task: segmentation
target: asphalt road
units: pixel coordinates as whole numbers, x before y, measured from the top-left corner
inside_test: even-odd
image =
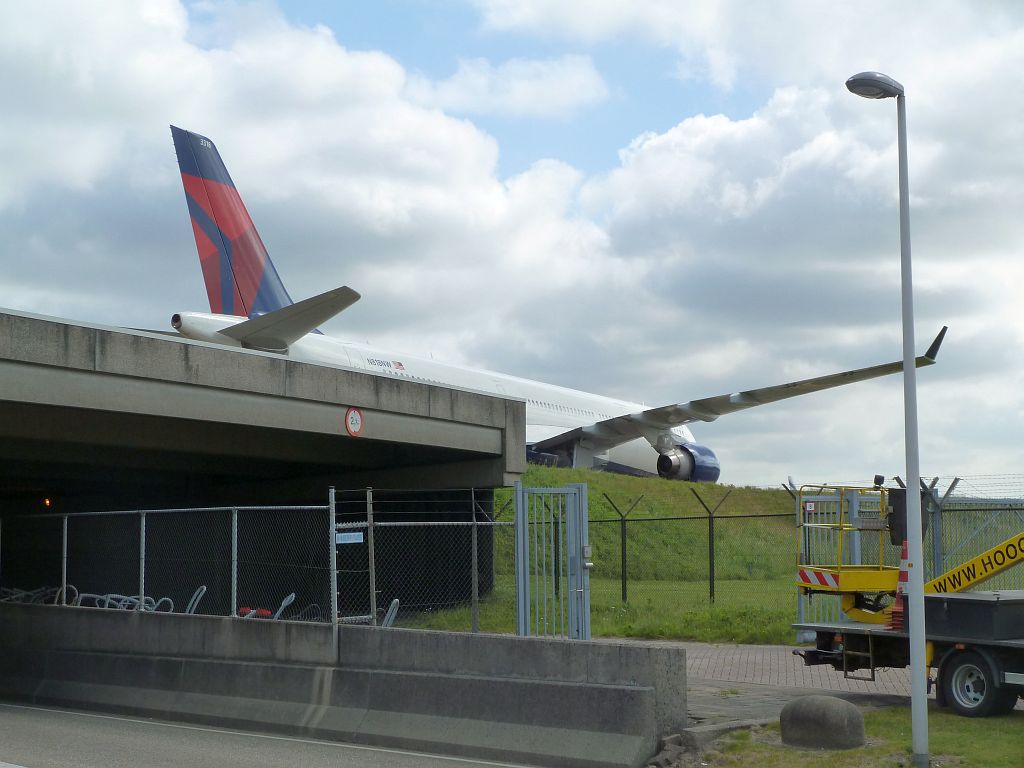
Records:
[[[158,768],[254,768],[258,766],[301,766],[305,768],[476,768],[522,768],[511,764],[442,756],[224,729],[59,709],[0,704],[0,768],[136,768],[143,766]]]

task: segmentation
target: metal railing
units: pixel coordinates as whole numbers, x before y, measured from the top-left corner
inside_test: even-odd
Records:
[[[331,601],[330,576],[329,506],[228,507],[34,515],[3,518],[0,545],[0,600],[50,602],[65,605],[329,622]]]

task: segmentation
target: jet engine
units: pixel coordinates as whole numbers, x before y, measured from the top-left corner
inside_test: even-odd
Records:
[[[718,458],[710,448],[694,443],[678,443],[671,449],[660,454],[657,461],[658,474],[663,478],[699,482],[717,482],[720,474],[720,464]]]

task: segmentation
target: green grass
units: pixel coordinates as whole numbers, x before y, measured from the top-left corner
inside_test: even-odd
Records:
[[[716,581],[715,603],[709,603],[707,582],[630,581],[629,587],[630,602],[622,604],[619,580],[591,578],[591,620],[593,635],[764,644],[793,643],[794,633],[791,626],[795,616],[795,591],[791,579],[758,581],[755,585],[747,581]]]
[[[911,748],[910,709],[899,707],[865,712],[865,728],[868,742],[865,747],[851,750],[825,752],[792,748],[781,744],[777,726],[735,732],[717,743],[701,757],[701,764],[721,768],[817,768],[824,765],[834,768],[873,768],[885,766],[906,766],[910,764]],[[959,766],[963,768],[1016,768],[1022,765],[1022,734],[1024,730],[1024,712],[1017,711],[1007,716],[980,719],[964,718],[933,707],[929,713],[929,754],[932,766]]]
[[[794,611],[793,585],[788,579],[760,583],[756,591],[750,589],[750,582],[723,582],[716,585],[716,603],[708,604],[707,583],[654,581],[650,582],[630,582],[630,592],[635,596],[627,603],[621,603],[620,582],[616,579],[591,578],[591,614],[592,634],[597,637],[622,637],[695,640],[699,641],[768,644],[793,643],[794,635],[791,627]],[[494,592],[480,600],[479,627],[482,632],[512,633],[515,629],[515,598],[513,575],[497,575]],[[465,631],[471,628],[471,609],[468,605],[455,608],[402,617],[401,626],[454,631]],[[786,604],[785,608],[769,607],[776,604]]]
[[[480,632],[488,633],[515,633],[515,594],[514,575],[497,575],[495,579],[493,591],[480,599],[478,619]],[[472,626],[471,606],[467,604],[449,609],[425,612],[413,615],[403,615],[396,623],[400,627],[452,631],[469,631]]]

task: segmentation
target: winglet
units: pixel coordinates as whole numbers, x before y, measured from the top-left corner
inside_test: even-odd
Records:
[[[948,327],[944,325],[924,355],[925,358],[932,362],[935,361]]]

